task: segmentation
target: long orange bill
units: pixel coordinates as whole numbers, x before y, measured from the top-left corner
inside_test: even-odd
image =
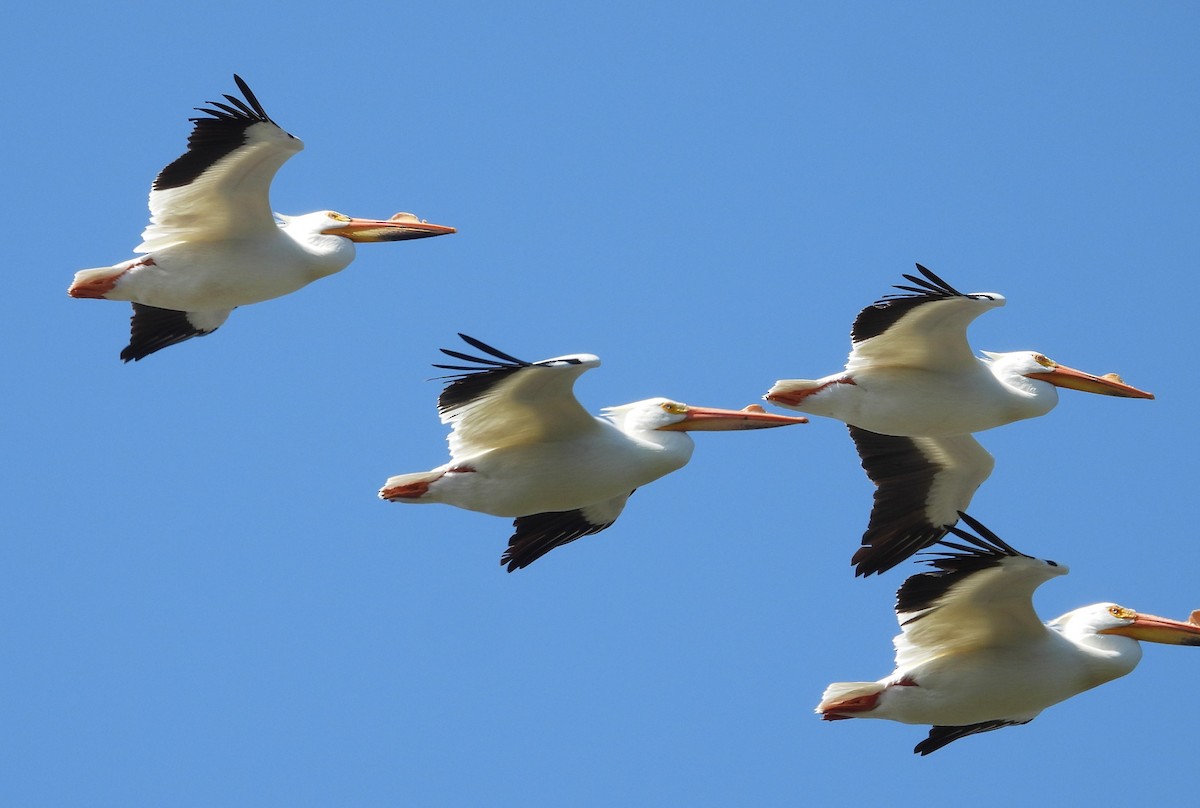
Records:
[[[1134,617],[1131,624],[1103,630],[1099,633],[1124,635],[1139,640],[1167,644],[1200,646],[1200,625],[1193,622],[1184,622],[1156,616],[1138,613]],[[1194,611],[1192,617],[1197,616]]]
[[[741,410],[733,410],[688,406],[683,421],[659,429],[678,431],[711,431],[742,430],[769,428],[809,422],[807,418],[781,415],[766,412],[760,405],[752,404]]]
[[[411,214],[399,213],[388,220],[380,220],[353,218],[342,227],[330,232],[344,237],[356,242],[386,242],[424,238],[456,233],[456,228],[426,222]]]
[[[1058,386],[1087,392],[1113,396],[1148,399],[1155,399],[1153,394],[1128,385],[1115,373],[1097,376],[1061,365],[1057,365],[1048,371],[1025,374],[1030,378],[1042,380]]]

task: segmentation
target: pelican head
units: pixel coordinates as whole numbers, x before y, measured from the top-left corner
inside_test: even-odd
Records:
[[[1154,398],[1153,394],[1128,385],[1115,373],[1097,376],[1062,365],[1037,352],[1027,351],[996,353],[983,351],[984,360],[998,377],[1019,376],[1048,383],[1055,386],[1111,396],[1150,399]]]

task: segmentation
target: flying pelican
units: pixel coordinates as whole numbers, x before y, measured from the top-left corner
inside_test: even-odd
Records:
[[[133,309],[130,344],[119,354],[124,361],[139,360],[162,348],[215,331],[236,307],[287,295],[318,279],[342,270],[355,258],[354,242],[397,241],[455,233],[455,228],[423,222],[412,214],[400,213],[387,220],[356,219],[328,210],[297,216],[272,215],[268,188],[278,168],[304,145],[271,120],[245,82],[235,74],[234,79],[246,100],[224,95],[228,103],[210,101],[211,108],[196,108],[209,117],[195,117],[186,153],[160,171],[149,194],[150,221],[134,251],[143,255],[111,266],[78,271],[68,291],[71,297],[131,301]]]
[[[960,293],[932,272],[917,263],[923,278],[904,274],[915,286],[895,286],[906,294],[891,294],[862,310],[851,327],[852,349],[844,371],[816,380],[778,380],[763,398],[780,406],[846,422],[867,475],[877,486],[868,527],[852,560],[858,576],[883,572],[941,538],[991,472],[995,461],[971,433],[1046,414],[1058,403],[1056,386],[1120,397],[1153,399],[1153,394],[1125,385],[1116,374],[1096,376],[1066,367],[1034,351],[973,354],[966,338],[966,328],[982,312],[1005,305],[1004,297],[995,293]]]
[[[433,365],[456,372],[437,402],[442,423],[451,424],[449,462],[431,471],[392,476],[378,493],[383,500],[412,503],[445,503],[498,516],[515,517],[514,532],[500,561],[510,572],[525,567],[554,548],[607,528],[617,519],[632,491],[686,465],[695,445],[685,431],[758,429],[807,422],[806,418],[769,414],[756,404],[739,411],[695,407],[661,397],[604,409],[601,417],[590,416],[573,395],[574,381],[585,371],[600,365],[600,359],[590,354],[568,355],[531,363],[515,358],[463,333],[458,336],[491,359],[443,348],[442,353],[471,365]]]
[[[913,749],[924,756],[962,737],[1031,721],[1045,708],[1131,672],[1143,656],[1138,640],[1179,645],[1200,645],[1200,610],[1193,611],[1189,623],[1148,615],[1109,602],[1077,608],[1043,625],[1032,607],[1032,592],[1043,582],[1069,571],[1066,567],[1017,552],[965,512],[961,519],[980,535],[976,536],[954,527],[949,530],[971,546],[943,541],[947,548],[927,563],[938,570],[911,575],[900,587],[895,608],[902,631],[894,640],[897,670],[879,682],[839,682],[828,686],[816,711],[823,719],[880,718],[904,723],[933,725],[927,738]]]

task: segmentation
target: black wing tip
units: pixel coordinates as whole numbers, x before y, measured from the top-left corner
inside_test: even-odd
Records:
[[[956,526],[948,527],[946,531],[964,542],[949,541],[942,537],[930,544],[938,547],[924,554],[923,562],[932,568],[914,574],[905,580],[897,591],[895,610],[898,614],[914,614],[902,624],[907,624],[927,615],[947,592],[966,577],[1001,564],[1007,559],[1017,557],[1031,558],[1010,546],[972,517],[960,510],[959,515],[978,535],[973,534]]]
[[[882,535],[876,535],[876,531],[869,528],[863,539],[863,544],[852,557],[850,563],[855,566],[854,577],[867,577],[887,572],[923,550],[940,543],[950,527],[946,526],[920,525],[906,530],[902,528]]]
[[[435,378],[449,381],[438,398],[438,410],[443,414],[483,395],[491,387],[509,374],[533,364],[517,358],[466,334],[458,334],[469,345],[494,358],[478,356],[447,348],[439,349],[443,354],[473,364],[461,365],[433,364],[433,367],[458,372]]]
[[[942,542],[949,546],[972,553],[995,556],[1023,557],[1030,558],[1027,554],[1018,551],[975,518],[964,511],[958,511],[959,517],[970,528],[975,531],[976,536],[956,526],[949,528],[948,532],[965,541],[977,549],[965,548],[961,545],[954,545]]]
[[[533,363],[515,357],[469,335],[459,332],[458,336],[470,346],[492,357],[488,358],[470,355],[450,348],[439,348],[440,352],[453,358],[474,363],[482,367],[469,367],[435,364],[431,365],[437,368],[457,370],[463,370],[469,372],[487,372],[502,368],[509,369],[519,367],[530,367]]]
[[[877,305],[900,299],[962,297],[967,296],[948,283],[942,278],[920,263],[915,263],[915,267],[921,276],[906,273],[902,273],[903,278],[916,286],[894,285],[893,288],[909,293],[901,295],[886,295],[875,304]]]
[[[242,78],[234,73],[235,82],[243,93],[245,100],[225,93],[223,101],[207,101],[208,106],[194,108],[203,116],[192,117],[193,128],[188,138],[188,150],[161,170],[152,185],[152,191],[164,191],[189,184],[206,171],[215,163],[244,144],[246,130],[262,122],[279,127],[267,114],[256,97]]]
[[[913,285],[896,284],[892,287],[901,293],[886,294],[860,311],[852,326],[851,333],[852,342],[859,343],[883,333],[911,310],[924,304],[956,297],[971,297],[960,292],[923,265],[917,262],[916,267],[923,277],[902,272],[902,277]]]
[[[946,533],[950,526],[932,523],[924,514],[924,503],[928,497],[939,467],[915,449],[912,438],[881,434],[848,424],[848,430],[858,452],[863,469],[876,488],[869,523],[859,547],[851,559],[857,578],[886,572],[922,550],[938,542]]]
[[[120,359],[125,363],[132,361],[139,361],[160,350],[196,337],[206,336],[218,329],[206,330],[198,329],[188,320],[186,312],[156,307],[132,302],[131,333],[130,342],[120,353]]]
[[[928,736],[914,747],[913,752],[921,756],[925,756],[946,746],[954,741],[976,734],[992,731],[1006,727],[1028,724],[1030,720],[1010,720],[998,719],[960,726],[932,726]]]
[[[239,74],[233,73],[234,81],[242,95],[241,99],[229,94],[223,94],[224,99],[235,107],[236,111],[229,109],[227,104],[220,101],[210,100],[205,103],[225,109],[228,115],[221,115],[207,109],[196,107],[197,110],[216,117],[225,117],[244,118],[259,122],[275,123],[266,112],[254,93],[244,79]]]
[[[500,564],[505,565],[509,573],[526,567],[551,551],[585,536],[592,535],[608,528],[612,522],[597,525],[587,520],[581,508],[572,510],[547,512],[517,517],[513,522],[514,532],[509,541],[509,546],[501,556]]]

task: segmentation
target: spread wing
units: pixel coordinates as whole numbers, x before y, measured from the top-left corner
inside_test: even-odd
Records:
[[[464,372],[454,375],[438,399],[442,422],[452,426],[449,442],[452,459],[464,459],[488,450],[546,441],[561,440],[602,427],[595,417],[586,412],[573,395],[573,383],[583,372],[600,364],[598,357],[587,354],[565,356],[531,363],[502,352],[474,338],[460,334],[461,339],[489,356],[474,356],[448,349],[441,350],[449,356],[472,363],[468,365],[438,365],[434,367]]]
[[[858,576],[884,572],[921,550],[937,542],[958,519],[958,513],[967,509],[975,492],[994,468],[994,459],[970,434],[940,437],[900,437],[880,434],[849,425],[864,470],[877,487],[868,527],[862,538],[862,546],[852,558]]]
[[[269,201],[269,187],[276,173],[286,160],[303,148],[303,144],[272,121],[244,81],[235,74],[234,78],[245,99],[225,94],[226,102],[212,101],[209,107],[196,109],[209,117],[195,117],[186,152],[160,172],[149,195],[150,223],[136,252],[148,252],[182,241],[204,241],[247,236],[276,228]]]
[[[624,508],[631,492],[610,500],[570,511],[541,513],[517,518],[514,522],[515,531],[509,542],[509,546],[501,558],[500,563],[507,566],[508,572],[523,568],[552,550],[587,535],[595,534],[611,526]]]
[[[984,311],[1005,305],[1005,297],[994,293],[962,294],[924,266],[916,264],[923,277],[905,274],[904,278],[916,285],[894,287],[910,294],[889,295],[862,310],[852,326],[852,348],[846,368],[849,372],[862,367],[900,366],[950,371],[973,367],[977,362],[966,339],[967,326]]]
[[[1025,555],[1015,550],[976,520],[964,513],[960,516],[978,535],[956,528],[949,530],[968,544],[941,542],[949,549],[927,563],[935,569],[910,576],[898,590],[896,609],[902,632],[895,640],[897,670],[907,670],[944,653],[967,651],[985,647],[1031,640],[1047,631],[1032,605],[1032,593],[1044,581],[1067,572],[1066,567]]]
[[[131,320],[131,332],[130,343],[121,351],[120,358],[125,362],[138,361],[157,351],[198,336],[204,336],[213,332],[226,320],[231,310],[188,312],[160,308],[134,302]]]

